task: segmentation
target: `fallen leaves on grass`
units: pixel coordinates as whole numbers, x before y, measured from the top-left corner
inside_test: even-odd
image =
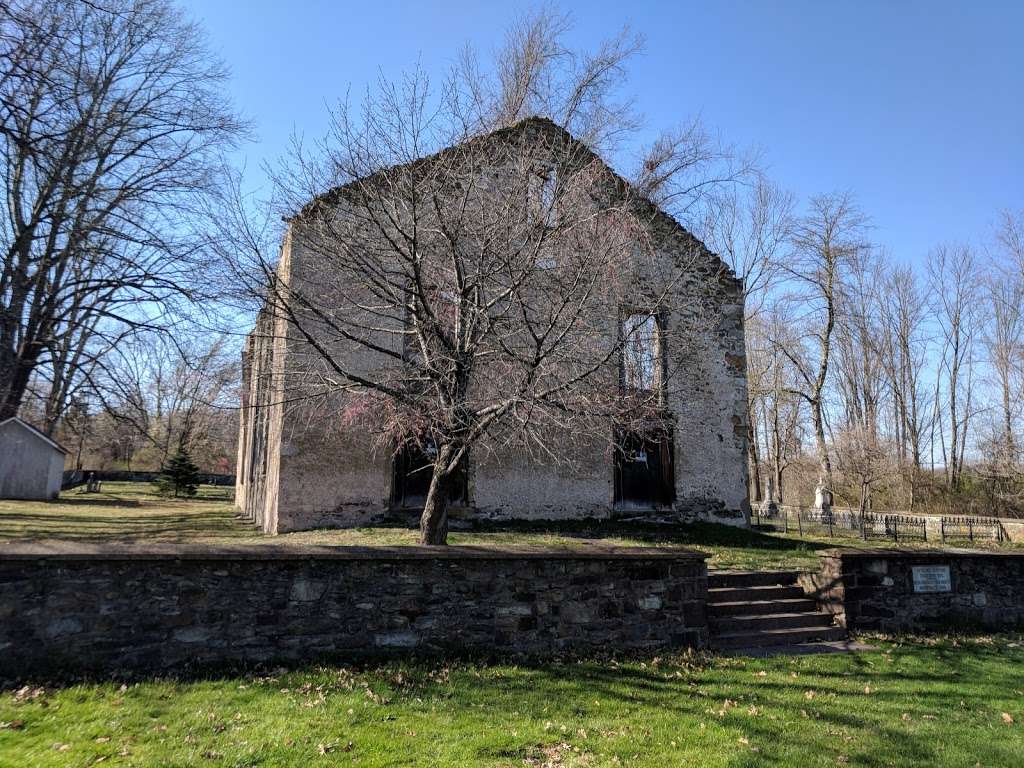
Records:
[[[38,699],[46,695],[45,689],[41,687],[34,687],[26,685],[18,689],[13,695],[15,703],[22,703]]]

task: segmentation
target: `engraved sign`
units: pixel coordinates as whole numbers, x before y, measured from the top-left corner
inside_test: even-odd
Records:
[[[940,566],[912,566],[913,592],[918,593],[931,593],[952,592],[951,585],[950,568],[947,564]]]

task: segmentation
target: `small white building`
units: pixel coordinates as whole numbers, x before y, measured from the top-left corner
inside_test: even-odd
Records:
[[[58,498],[61,487],[65,458],[68,451],[42,432],[17,417],[12,417],[0,422],[0,499],[22,499],[45,500]]]

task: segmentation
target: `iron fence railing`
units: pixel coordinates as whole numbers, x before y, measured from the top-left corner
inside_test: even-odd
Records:
[[[1001,521],[995,517],[951,516],[931,517],[898,513],[862,513],[848,509],[833,509],[827,512],[809,507],[781,505],[770,511],[754,510],[753,524],[759,528],[806,536],[826,536],[830,538],[859,538],[863,540],[890,540],[895,542],[962,541],[991,541],[1002,544],[1009,540]]]
[[[1006,540],[1006,533],[1001,522],[997,518],[965,516],[943,516],[941,520],[941,537],[943,541],[954,540],[966,541],[989,540],[1001,543]]]

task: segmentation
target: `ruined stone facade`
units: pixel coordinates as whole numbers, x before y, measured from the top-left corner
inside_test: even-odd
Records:
[[[603,518],[648,514],[685,520],[708,519],[743,525],[749,520],[746,450],[747,418],[742,285],[722,261],[668,215],[651,207],[644,235],[665,265],[686,261],[688,271],[661,310],[660,322],[674,329],[682,329],[698,300],[712,308],[691,332],[661,350],[673,379],[663,402],[673,421],[670,435],[661,441],[668,490],[648,504],[641,489],[636,498],[623,498],[621,476],[608,440],[574,440],[572,462],[553,463],[513,447],[497,447],[469,455],[465,496],[450,512],[452,519],[546,519]],[[283,313],[262,312],[245,347],[236,500],[242,511],[266,532],[277,533],[323,527],[363,526],[412,508],[397,497],[396,451],[381,448],[364,429],[342,428],[328,398],[314,405],[297,402],[296,370],[309,355],[309,345],[292,329]],[[277,276],[284,281],[316,281],[316,272],[297,232],[302,219],[293,221],[283,244]],[[622,306],[607,306],[607,333],[617,333]],[[560,130],[545,121],[529,121],[523,130]],[[637,445],[631,454],[638,462],[647,460],[648,446]],[[631,481],[643,484],[642,472]]]

